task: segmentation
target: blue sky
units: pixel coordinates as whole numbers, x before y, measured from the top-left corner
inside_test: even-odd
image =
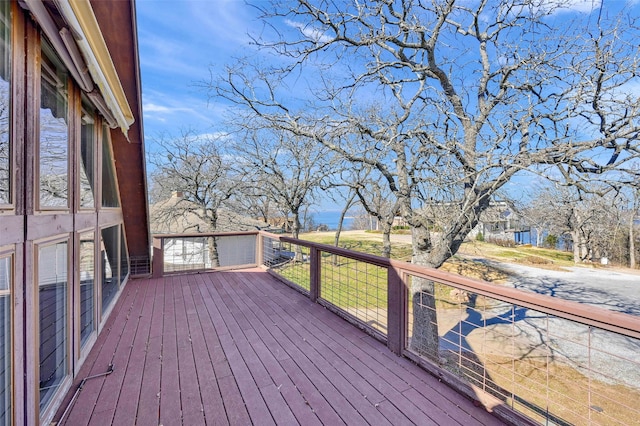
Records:
[[[259,33],[262,26],[256,19],[256,10],[246,4],[244,0],[137,0],[138,37],[142,77],[145,138],[148,152],[154,151],[153,139],[165,131],[176,137],[182,129],[192,129],[201,133],[213,133],[221,130],[218,123],[225,111],[225,105],[215,101],[209,101],[207,93],[196,84],[209,79],[211,66],[221,68],[235,57],[251,54],[255,50],[250,44],[248,33]],[[614,10],[623,7],[638,9],[640,0],[602,0],[607,8]],[[601,0],[568,0],[572,5],[572,11],[584,12],[599,4]],[[517,187],[521,190],[523,183],[528,186],[531,176],[510,183],[508,187]],[[296,26],[295,22],[283,21],[290,29]],[[543,0],[549,2],[556,2],[561,0]],[[268,0],[253,0],[258,3]]]
[[[247,34],[252,24],[256,25],[252,9],[241,0],[137,0],[138,36],[142,77],[145,137],[148,145],[161,131],[176,135],[183,128],[191,128],[203,132],[215,131],[215,125],[223,110],[223,106],[208,102],[207,94],[200,88],[196,86],[197,82],[209,79],[209,66],[222,66],[234,56],[245,52],[250,48]]]
[[[246,55],[256,50],[250,45],[248,33],[259,34],[262,24],[256,20],[256,10],[241,0],[136,0],[138,23],[138,40],[142,73],[144,120],[145,134],[148,143],[161,132],[166,131],[176,136],[182,128],[191,128],[203,133],[216,132],[216,124],[226,108],[215,101],[209,102],[208,96],[198,83],[209,79],[211,65],[220,68],[231,62],[233,57]],[[550,3],[568,1],[572,6],[570,10],[584,12],[603,2],[607,9],[614,10],[623,7],[638,7],[640,0],[543,0]],[[285,20],[283,27],[293,28],[297,23]],[[258,5],[269,0],[253,0]]]

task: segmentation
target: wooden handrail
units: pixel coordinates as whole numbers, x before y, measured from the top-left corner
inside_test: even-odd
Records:
[[[435,281],[439,283],[475,293],[509,303],[539,311],[551,315],[632,337],[640,339],[640,317],[613,311],[593,305],[589,305],[545,295],[497,285],[436,269],[365,253],[361,253],[327,244],[323,244],[281,236],[274,236],[282,241],[318,250],[389,269],[394,268],[406,274]],[[402,283],[406,286],[404,279]]]
[[[612,311],[601,307],[569,301],[554,297],[496,285],[483,281],[465,277],[436,269],[365,253],[358,252],[326,244],[322,244],[257,230],[251,231],[216,233],[164,234],[153,235],[154,256],[153,261],[153,277],[160,277],[164,274],[163,267],[163,248],[165,239],[182,237],[187,238],[203,237],[257,235],[256,244],[261,245],[256,249],[258,253],[262,253],[262,242],[264,237],[301,246],[311,249],[311,291],[312,299],[318,297],[321,284],[320,269],[320,255],[325,252],[388,269],[390,303],[401,303],[398,295],[407,292],[406,277],[411,276],[423,278],[505,302],[528,308],[561,318],[567,319],[620,334],[640,339],[640,317]],[[391,319],[390,332],[392,327],[396,328],[397,318]],[[396,312],[396,306],[388,312]]]

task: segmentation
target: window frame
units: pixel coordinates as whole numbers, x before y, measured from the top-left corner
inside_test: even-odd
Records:
[[[99,134],[99,130],[102,126],[102,120],[95,107],[88,98],[81,93],[80,108],[80,116],[77,122],[77,134],[76,138],[78,142],[75,148],[76,153],[75,158],[75,167],[76,169],[74,187],[77,201],[75,204],[74,212],[93,212],[98,210],[99,194],[102,180],[99,174],[101,171],[98,152],[101,148],[101,139]],[[93,206],[83,206],[81,198],[81,171],[83,168],[82,147],[83,143],[82,136],[82,121],[85,113],[90,115],[94,121],[93,126],[92,145],[93,153],[92,151],[93,193]],[[87,107],[93,109],[88,112]]]
[[[98,249],[96,228],[86,228],[88,229],[74,231],[74,255],[79,267],[74,268],[73,284],[74,304],[73,309],[74,315],[72,319],[73,325],[74,355],[74,375],[77,374],[80,367],[96,341],[99,328],[99,312],[98,308],[99,292],[99,287],[98,279],[100,275],[98,257]],[[84,342],[82,341],[81,312],[81,287],[82,283],[81,274],[81,253],[80,253],[82,237],[87,235],[91,233],[93,242],[93,298],[92,307],[93,311],[92,315],[93,325],[91,333]]]
[[[44,34],[41,34],[39,42],[40,51],[39,52],[39,66],[37,70],[38,82],[35,89],[37,96],[37,101],[33,103],[37,104],[37,119],[34,130],[36,132],[35,145],[35,162],[33,187],[33,191],[35,211],[41,213],[48,214],[52,212],[65,212],[72,213],[72,209],[74,208],[72,188],[75,189],[73,180],[75,168],[73,163],[74,157],[73,153],[74,145],[74,139],[73,134],[75,109],[75,100],[76,94],[74,88],[74,82],[68,71],[62,62],[51,42],[48,41]],[[42,69],[45,63],[45,55],[43,49],[49,49],[54,56],[51,60],[58,63],[55,71],[61,68],[66,74],[64,86],[66,105],[66,143],[66,179],[67,190],[66,205],[62,206],[48,206],[42,204],[41,189],[41,150],[42,93],[42,82],[43,78]]]
[[[99,228],[100,243],[97,248],[99,252],[98,262],[100,265],[99,306],[100,330],[109,316],[115,304],[118,299],[123,287],[120,281],[120,276],[121,264],[120,266],[121,250],[120,243],[121,237],[120,235],[122,222],[114,222],[116,223],[101,224]],[[116,253],[115,258],[117,263],[115,272],[112,269],[112,279],[116,280],[117,289],[113,296],[106,307],[103,304],[104,299],[103,294],[104,285],[103,278],[104,271],[102,259],[102,248],[104,245],[103,231],[115,227],[117,235],[115,236],[116,246]]]
[[[100,140],[99,147],[100,154],[99,163],[100,187],[100,204],[98,208],[102,210],[122,210],[122,205],[120,195],[120,189],[118,183],[117,170],[115,164],[115,158],[113,148],[113,143],[110,130],[107,124],[103,123]],[[109,167],[111,175],[113,179],[114,193],[117,202],[117,206],[104,206],[104,187],[106,183],[104,166]],[[109,154],[110,161],[105,160],[103,153],[104,153],[106,149]]]
[[[8,69],[9,76],[7,82],[9,86],[7,93],[9,97],[7,106],[8,112],[7,126],[8,168],[9,175],[8,196],[8,202],[0,202],[0,215],[8,213],[14,213],[16,205],[17,183],[14,175],[17,168],[17,156],[15,151],[16,145],[14,141],[14,130],[16,126],[16,119],[14,111],[20,110],[15,107],[16,100],[20,98],[15,92],[18,85],[13,82],[22,70],[18,68],[20,63],[19,58],[16,58],[16,51],[21,51],[23,45],[19,43],[19,35],[17,32],[21,26],[16,24],[16,14],[13,2],[10,2],[7,6],[7,22],[10,27],[7,32],[9,39],[5,41],[5,45],[9,45],[9,51],[6,56],[9,60]]]
[[[34,327],[32,331],[35,338],[35,345],[33,354],[35,371],[33,387],[36,415],[42,424],[47,424],[51,421],[72,383],[74,374],[73,369],[74,361],[72,326],[72,315],[73,261],[72,245],[73,239],[70,234],[62,234],[34,241],[33,247],[33,277],[32,277],[34,297],[33,305],[35,309],[33,313],[34,319]],[[40,379],[40,347],[41,343],[40,326],[40,281],[39,277],[40,267],[40,249],[60,243],[67,243],[66,276],[66,289],[64,314],[66,318],[65,331],[65,369],[66,373],[47,402],[46,406],[41,407],[39,377]]]

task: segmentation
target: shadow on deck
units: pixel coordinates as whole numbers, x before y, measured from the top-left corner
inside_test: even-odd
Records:
[[[249,270],[133,280],[128,283],[56,418],[60,418],[83,378],[105,372],[113,365],[112,374],[87,380],[63,419],[65,425],[107,425],[304,424],[367,424],[474,425],[503,424],[498,419],[406,359],[394,355],[381,343],[277,280],[260,268]]]

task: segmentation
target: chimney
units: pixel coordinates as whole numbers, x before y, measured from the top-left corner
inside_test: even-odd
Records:
[[[172,198],[183,198],[183,192],[181,191],[172,191]]]

